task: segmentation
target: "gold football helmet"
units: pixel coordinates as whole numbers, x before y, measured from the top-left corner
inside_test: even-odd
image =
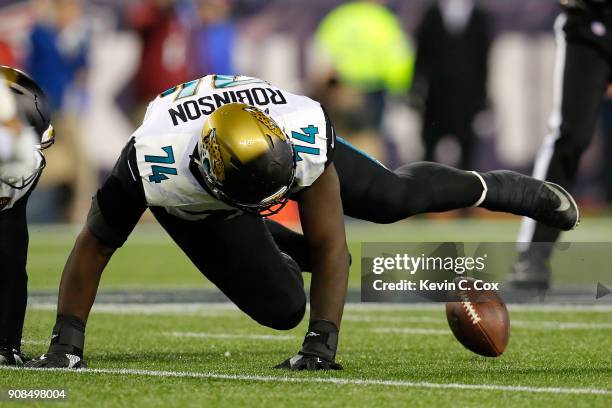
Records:
[[[208,118],[204,125],[198,144],[198,157],[196,161],[208,188],[219,198],[231,205],[244,211],[264,216],[276,213],[287,203],[291,187],[295,178],[296,163],[294,157],[293,146],[290,140],[272,118],[258,108],[240,103],[231,103],[218,108]]]

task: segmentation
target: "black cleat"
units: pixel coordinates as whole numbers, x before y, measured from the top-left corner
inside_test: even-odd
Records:
[[[15,349],[0,349],[0,366],[23,366],[27,362],[31,360],[25,356],[22,352]]]
[[[535,290],[539,292],[545,292],[550,288],[551,272],[550,262],[547,258],[521,256],[521,258],[515,262],[507,279],[507,283],[512,289],[521,290]]]
[[[541,202],[541,211],[536,211],[536,220],[541,222],[547,225],[561,229],[565,231],[573,229],[579,225],[580,221],[579,209],[574,199],[569,192],[559,185],[554,183],[545,181],[542,186],[539,198]]]
[[[554,183],[538,180],[512,171],[500,170],[481,174],[488,188],[482,207],[495,211],[502,211],[529,217],[548,226],[564,230],[570,230],[576,227],[580,220],[578,207],[572,196],[562,187]]]

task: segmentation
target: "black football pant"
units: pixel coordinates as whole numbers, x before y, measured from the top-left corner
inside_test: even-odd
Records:
[[[27,302],[27,283],[28,279],[26,269],[28,242],[28,234],[26,216],[26,210],[27,196],[16,202],[15,207],[0,212],[0,349],[7,348],[20,350],[22,332]]]
[[[571,11],[560,16],[554,25],[557,36],[557,52],[554,83],[554,110],[551,116],[552,131],[545,140],[535,161],[533,177],[551,181],[571,190],[575,182],[581,156],[592,140],[601,101],[607,84],[611,76],[612,50],[612,16],[594,19],[582,11]],[[529,219],[524,219],[518,239],[519,242],[555,242],[562,231],[541,224]],[[552,248],[548,246],[543,255],[549,256]],[[600,35],[595,35],[598,25],[604,31],[599,31]]]
[[[437,163],[427,162],[417,162],[402,166],[394,171],[387,169],[377,161],[338,138],[335,149],[334,162],[341,186],[341,196],[345,215],[377,223],[393,223],[414,215],[430,212],[440,212],[472,206],[479,200],[483,190],[482,184],[474,174]],[[275,222],[267,221],[266,223],[275,240],[283,252],[289,254],[300,266],[305,271],[311,271],[311,265],[305,241],[302,235],[294,232]]]
[[[303,318],[306,306],[306,300],[300,268],[290,257],[284,256],[272,237],[262,218],[247,214],[228,219],[212,216],[200,221],[186,221],[167,213],[165,209],[152,206],[151,210],[158,221],[199,270],[244,312],[260,324],[279,330],[286,330],[295,327]]]

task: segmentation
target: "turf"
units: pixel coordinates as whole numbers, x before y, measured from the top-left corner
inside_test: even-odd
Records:
[[[349,307],[346,313],[338,357],[346,370],[332,373],[289,373],[270,368],[296,351],[305,329],[304,325],[291,331],[279,333],[259,326],[236,310],[204,306],[200,309],[183,312],[160,312],[132,313],[127,309],[93,312],[88,328],[86,354],[91,368],[119,368],[238,375],[239,379],[153,377],[141,375],[0,370],[0,388],[64,388],[69,391],[67,406],[322,406],[509,406],[610,406],[612,402],[612,317],[610,311],[547,311],[511,310],[511,317],[515,322],[508,351],[498,359],[490,359],[476,356],[461,347],[448,331],[442,308],[365,309]],[[580,395],[533,391],[430,388],[418,386],[320,383],[249,380],[243,376],[270,377],[287,377],[300,380],[332,378],[488,385],[596,389],[609,391],[602,395]],[[53,311],[36,309],[28,311],[26,350],[32,354],[42,353],[53,317]],[[243,337],[252,335],[279,336],[264,339]],[[562,326],[561,322],[574,322],[574,326]],[[185,333],[207,337],[183,337]]]
[[[195,268],[161,228],[155,224],[139,225],[126,244],[116,252],[104,273],[101,283],[101,289],[188,289],[213,286]],[[380,225],[353,222],[347,224],[347,237],[354,262],[350,274],[350,287],[358,288],[360,284],[360,242],[437,242],[441,240],[451,241],[486,242],[514,242],[519,225],[518,218],[499,220],[460,220],[451,222],[444,220],[429,220],[421,218],[391,225]],[[80,227],[59,227],[31,226],[30,231],[31,238],[28,265],[30,279],[29,286],[31,290],[57,290],[63,266]],[[586,218],[578,229],[565,234],[563,240],[577,242],[612,242],[612,218]]]
[[[86,358],[93,369],[109,369],[109,372],[51,372],[0,369],[0,388],[66,388],[70,394],[64,406],[276,406],[467,406],[540,406],[575,407],[612,406],[612,308],[529,310],[511,307],[512,333],[508,351],[498,359],[481,358],[462,348],[449,332],[441,305],[426,307],[348,307],[342,329],[339,358],[346,370],[332,373],[288,373],[270,368],[298,350],[306,325],[287,332],[276,332],[259,326],[235,309],[207,304],[186,306],[141,305],[135,308],[120,305],[95,308],[88,323]],[[140,225],[125,246],[115,255],[101,281],[102,290],[149,290],[206,288],[211,286],[188,261],[158,226]],[[349,223],[347,228],[351,251],[356,260],[350,278],[351,287],[359,287],[359,253],[361,241],[514,241],[518,225],[517,219],[488,221],[461,220],[450,222],[420,219],[390,226]],[[29,263],[30,291],[56,291],[62,268],[79,228],[73,227],[32,227]],[[32,305],[27,312],[24,350],[33,355],[44,353],[54,317],[53,306]],[[579,229],[566,235],[567,240],[579,242],[612,242],[612,221],[608,219],[585,219]],[[603,390],[604,394],[572,393],[575,388]],[[118,369],[150,370],[146,372],[119,373]],[[507,386],[496,390],[486,386]],[[0,399],[0,405],[12,405]]]

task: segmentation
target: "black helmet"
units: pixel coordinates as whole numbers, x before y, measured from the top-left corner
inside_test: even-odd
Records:
[[[296,165],[292,142],[268,114],[255,107],[240,103],[230,103],[219,108],[210,115],[204,125],[198,145],[199,158],[197,163],[208,187],[221,199],[231,205],[244,211],[265,216],[278,212],[287,202],[291,187],[295,178],[295,169]]]
[[[51,146],[54,142],[55,133],[50,121],[50,110],[47,98],[43,91],[33,79],[23,72],[14,68],[0,65],[0,75],[4,77],[15,98],[17,109],[22,118],[31,126],[33,127],[39,139],[41,149],[45,149]]]

